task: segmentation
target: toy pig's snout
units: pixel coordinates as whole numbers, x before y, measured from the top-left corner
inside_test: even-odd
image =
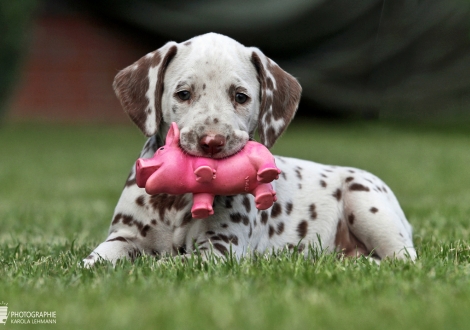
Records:
[[[160,166],[160,164],[156,164],[156,162],[152,159],[147,159],[139,158],[136,162],[136,181],[137,185],[141,188],[144,188],[149,177],[156,171],[157,171]]]

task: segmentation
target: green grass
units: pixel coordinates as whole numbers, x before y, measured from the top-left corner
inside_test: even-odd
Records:
[[[470,134],[465,129],[404,126],[379,123],[317,123],[297,120],[274,148],[274,153],[332,164],[360,167],[378,175],[394,190],[415,230],[414,240],[420,257],[415,264],[396,261],[383,261],[380,267],[365,260],[337,260],[334,256],[315,253],[306,261],[295,253],[280,253],[272,257],[202,263],[196,257],[186,265],[176,261],[159,264],[151,257],[139,257],[134,264],[124,261],[113,267],[104,263],[91,270],[79,268],[78,262],[105,238],[112,213],[130,168],[145,140],[134,127],[60,126],[40,124],[12,124],[0,128],[0,301],[8,303],[9,311],[56,311],[57,325],[29,325],[35,329],[235,329],[466,329],[470,328],[470,169]],[[7,323],[4,329],[29,327]]]

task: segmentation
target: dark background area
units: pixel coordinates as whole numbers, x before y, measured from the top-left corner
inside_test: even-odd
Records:
[[[375,0],[353,1],[342,0],[314,1],[286,0],[282,1],[262,0],[218,1],[120,0],[40,0],[0,2],[0,27],[2,34],[0,41],[0,110],[5,120],[37,120],[67,122],[128,122],[112,91],[111,83],[116,73],[148,52],[157,49],[169,40],[182,41],[210,31],[225,34],[248,46],[256,46],[298,79],[303,87],[303,96],[298,115],[334,118],[358,118],[450,122],[470,122],[470,0]]]

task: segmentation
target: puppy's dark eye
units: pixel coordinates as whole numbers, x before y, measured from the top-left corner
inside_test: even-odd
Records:
[[[191,93],[188,91],[184,90],[177,93],[177,94],[180,99],[184,101],[189,100],[191,96]]]
[[[246,102],[248,98],[248,96],[242,93],[236,93],[235,97],[235,101],[238,103],[242,104]]]

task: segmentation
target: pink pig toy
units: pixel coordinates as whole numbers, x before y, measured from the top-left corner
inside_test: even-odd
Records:
[[[260,143],[249,141],[240,152],[227,158],[219,159],[192,156],[184,152],[179,145],[179,139],[180,133],[176,123],[172,123],[166,138],[166,144],[157,150],[153,157],[149,159],[139,158],[136,163],[136,182],[139,187],[144,188],[148,194],[153,195],[161,193],[177,194],[193,193],[193,205],[191,210],[193,218],[205,218],[214,213],[212,206],[215,195],[232,195],[244,193],[250,193],[255,196],[256,207],[261,210],[271,207],[276,199],[276,194],[270,182],[278,178],[281,171],[276,167],[274,158],[267,148]]]

